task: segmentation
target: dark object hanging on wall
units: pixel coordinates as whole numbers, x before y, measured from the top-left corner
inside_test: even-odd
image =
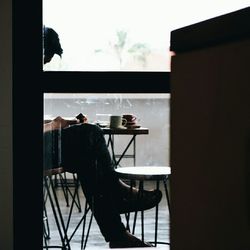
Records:
[[[60,43],[59,36],[55,30],[51,28],[47,27],[44,26],[43,30],[43,34],[44,56],[44,64],[50,62],[54,55],[55,54],[59,55],[61,57],[63,50]]]

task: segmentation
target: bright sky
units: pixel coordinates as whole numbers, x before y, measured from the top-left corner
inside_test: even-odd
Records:
[[[139,27],[143,29],[149,28],[153,26],[155,30],[154,24],[162,21],[162,26],[169,28],[174,29],[226,13],[250,6],[250,0],[187,0],[131,0],[43,0],[44,6],[44,13],[43,11],[44,23],[62,25],[67,27],[80,22],[84,27],[93,30],[100,28],[104,26],[109,27],[120,27],[125,26],[130,28],[135,27]]]
[[[64,52],[71,51],[72,57],[79,53],[79,49],[84,52],[86,58],[94,51],[100,49],[105,49],[109,44],[114,44],[116,40],[116,31],[121,30],[126,31],[128,35],[127,42],[131,44],[140,42],[149,44],[151,49],[165,50],[168,49],[170,38],[170,32],[175,29],[195,23],[239,9],[250,6],[250,0],[167,0],[43,0],[43,22],[46,26],[54,28],[58,33],[63,44]]]

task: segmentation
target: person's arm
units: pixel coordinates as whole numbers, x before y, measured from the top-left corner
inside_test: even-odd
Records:
[[[43,127],[43,132],[46,133],[44,132],[60,129],[65,128],[71,125],[79,123],[79,120],[78,119],[70,120],[66,120],[59,116],[57,117],[50,122],[49,123],[45,123]]]

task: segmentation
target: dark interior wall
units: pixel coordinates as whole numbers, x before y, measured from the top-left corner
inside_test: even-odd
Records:
[[[249,90],[248,83],[249,40],[247,42],[212,48],[208,51],[198,51],[174,57],[172,77],[173,99],[172,123],[174,128],[172,132],[172,183],[173,213],[171,233],[173,249],[183,250],[208,249],[240,249],[245,250],[249,236],[248,212],[246,199],[248,184],[247,174],[249,161],[246,157],[249,143],[244,137],[249,131],[249,108]],[[121,92],[143,92],[146,86],[150,86],[147,92],[163,92],[169,88],[169,77],[151,74],[145,75],[105,74],[41,74],[41,1],[15,1],[14,20],[14,36],[15,62],[13,67],[15,72],[14,87],[14,123],[16,127],[14,143],[14,169],[15,235],[16,249],[24,249],[25,230],[29,229],[29,244],[26,249],[38,249],[41,245],[41,205],[39,195],[42,185],[37,189],[36,184],[41,183],[42,169],[41,157],[42,147],[42,93],[53,91],[58,92],[91,91],[108,92],[112,91]],[[0,249],[12,249],[13,244],[11,174],[11,109],[11,0],[1,0],[0,31],[1,35],[0,114],[5,119],[0,119],[1,133],[0,163],[1,167],[0,183],[1,197],[4,201],[0,207],[1,224]],[[23,135],[23,131],[27,128],[27,124],[20,123],[22,116],[22,104],[27,106],[30,117],[25,117],[28,122],[29,135]],[[21,200],[16,197],[23,195],[23,190],[32,186],[32,191]],[[29,150],[25,149],[25,144],[33,145]],[[28,177],[30,182],[22,182],[22,178]],[[32,200],[32,209],[27,204]],[[24,66],[29,62],[29,70]],[[101,86],[98,91],[95,86]],[[123,84],[117,85],[118,80]],[[27,35],[31,40],[27,42]],[[94,80],[96,85],[91,84]]]
[[[250,182],[249,175],[250,169],[249,160],[250,150],[249,146],[250,142],[250,73],[249,69],[250,47],[250,39],[233,42],[178,54],[172,59],[171,86],[171,161],[172,173],[171,177],[172,185],[171,190],[172,199],[171,238],[172,250],[223,250],[245,250],[250,249],[250,209],[249,204],[250,198],[249,194]]]
[[[12,1],[6,0],[2,0],[0,3],[0,32],[1,36],[0,57],[0,198],[1,203],[0,208],[0,249],[11,250],[13,249],[13,219],[12,214],[13,210],[12,197],[12,127],[11,123],[12,117],[12,77],[12,36],[11,32],[12,18],[11,13]]]

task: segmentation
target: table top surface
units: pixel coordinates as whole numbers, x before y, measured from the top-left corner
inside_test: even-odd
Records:
[[[120,167],[114,170],[117,172],[117,173],[119,177],[120,177],[137,180],[160,180],[165,178],[169,175],[171,174],[171,168],[168,166],[135,166],[131,167]]]
[[[150,129],[141,127],[139,128],[128,128],[130,127],[126,128],[127,127],[119,128],[114,128],[104,127],[106,128],[102,128],[104,134],[128,134],[132,135],[143,134],[149,134],[149,130]]]
[[[121,134],[127,135],[134,135],[145,134],[149,134],[149,130],[148,128],[140,127],[128,127],[114,128],[104,127],[100,127],[103,131],[104,134],[116,134],[123,135]],[[72,117],[64,117],[65,120],[72,121],[77,120]],[[44,123],[48,123],[52,121],[52,119],[46,119],[45,117],[44,122]],[[98,126],[98,125],[94,123],[91,124],[94,124]]]

